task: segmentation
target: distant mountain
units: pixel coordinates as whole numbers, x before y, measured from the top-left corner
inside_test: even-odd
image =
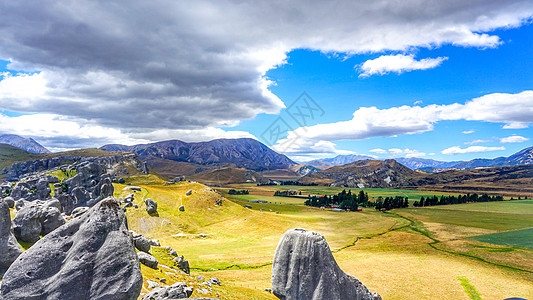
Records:
[[[17,135],[9,134],[0,135],[0,143],[8,144],[13,146],[27,151],[33,153],[42,154],[46,153],[50,153],[50,151],[31,138],[25,138]]]
[[[329,168],[332,167],[336,166],[335,164],[321,160],[313,160],[308,162],[305,164],[314,167],[318,169],[324,170]]]
[[[392,159],[388,159],[383,161],[379,160],[363,160],[339,166],[337,166],[315,173],[307,175],[301,178],[299,182],[306,183],[315,183],[323,185],[358,188],[387,188],[413,185],[414,181],[411,179],[421,176],[419,172],[410,169]]]
[[[149,165],[152,159],[164,159],[179,162],[185,162],[200,165],[215,165],[219,164],[225,167],[231,167],[242,168],[257,171],[280,169],[284,169],[288,168],[295,163],[284,155],[277,153],[258,141],[253,139],[245,138],[239,139],[218,139],[207,142],[189,143],[177,140],[164,141],[155,143],[130,146],[113,144],[103,146],[99,149],[111,151],[136,152],[141,160],[147,160]]]
[[[314,160],[307,163],[307,165],[323,169],[335,166],[338,166],[343,165],[357,161],[370,159],[371,160],[375,158],[365,155],[357,155],[351,154],[349,155],[339,155],[332,158],[326,158],[318,160]]]
[[[459,169],[469,169],[481,167],[494,167],[505,166],[528,165],[533,164],[533,147],[528,147],[508,157],[500,157],[492,159],[475,159],[468,161],[462,162],[455,165],[452,167]]]
[[[411,169],[416,170],[426,169],[430,168],[437,169],[448,168],[452,168],[459,163],[462,163],[462,161],[453,161],[449,162],[430,159],[416,158],[395,158],[395,160]]]

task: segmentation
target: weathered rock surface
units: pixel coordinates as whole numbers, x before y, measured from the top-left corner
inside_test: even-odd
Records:
[[[131,232],[135,247],[140,251],[142,251],[148,253],[150,252],[151,246],[150,242],[147,238],[142,235],[136,233],[132,231]]]
[[[142,285],[142,278],[139,262],[133,245],[133,241],[126,227],[126,218],[116,199],[110,197],[103,200],[94,206],[89,212],[61,227],[44,237],[20,256],[7,271],[0,286],[0,299],[20,300],[25,299],[112,299],[117,300],[136,299],[140,293]]]
[[[193,293],[194,289],[193,287],[188,287],[184,282],[179,282],[169,286],[164,286],[158,287],[154,289],[149,293],[142,298],[144,300],[159,300],[176,299],[189,298],[192,293]]]
[[[190,269],[189,262],[183,258],[185,257],[183,256],[179,256],[173,259],[173,260],[177,265],[179,269],[180,269],[187,274],[190,274]]]
[[[148,198],[144,201],[146,205],[146,210],[148,214],[153,214],[157,213],[157,202],[154,200],[150,198]]]
[[[382,299],[378,294],[370,292],[367,287],[354,277],[343,272],[337,264],[324,237],[320,234],[302,229],[291,229],[286,232],[281,239],[275,253],[272,269],[272,287],[274,295],[281,299],[317,300],[321,299],[336,300],[352,299],[363,300],[369,300]]]
[[[22,250],[15,237],[11,229],[11,221],[9,207],[6,201],[0,199],[0,276],[4,276],[3,275],[9,267],[17,258],[22,252]]]
[[[15,204],[15,202],[13,198],[11,197],[8,197],[4,198],[4,200],[7,204],[9,208],[14,208]]]
[[[59,200],[56,199],[44,202],[42,201],[35,201],[25,204],[17,213],[13,221],[13,232],[18,239],[25,242],[36,242],[42,236],[46,235],[65,223],[58,206],[60,206]]]
[[[158,264],[158,260],[156,258],[149,254],[144,252],[139,252],[137,253],[139,261],[143,264],[151,268],[156,269],[157,269]]]

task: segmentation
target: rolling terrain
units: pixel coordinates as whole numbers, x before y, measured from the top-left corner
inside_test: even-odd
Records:
[[[149,237],[159,239],[163,245],[169,245],[190,261],[192,276],[218,277],[224,285],[214,288],[214,296],[224,299],[277,299],[263,289],[270,287],[271,265],[274,252],[280,237],[287,229],[298,227],[321,232],[326,238],[341,268],[381,294],[384,299],[437,299],[444,295],[449,299],[462,299],[474,296],[483,299],[502,299],[512,297],[532,298],[533,266],[531,250],[518,247],[489,244],[471,239],[472,237],[533,227],[533,216],[485,212],[474,213],[451,209],[447,210],[430,208],[420,209],[407,208],[385,213],[366,208],[361,212],[338,213],[304,206],[302,199],[254,195],[231,196],[196,183],[183,182],[175,185],[166,186],[152,175],[141,175],[126,179],[132,184],[142,186],[142,191],[134,199],[141,209],[131,209],[127,212],[130,228]],[[144,212],[142,200],[148,197],[155,199],[160,207],[158,216],[149,216]],[[143,270],[146,280],[163,275],[164,271]],[[121,195],[122,185],[116,184],[117,197]],[[225,200],[221,206],[213,205],[222,196]],[[268,203],[249,203],[253,200],[265,199]],[[163,262],[167,259],[160,253],[153,253]],[[514,290],[502,289],[501,285],[512,286]],[[178,211],[179,205],[184,205],[185,212]],[[188,189],[193,191],[191,196],[185,196]],[[252,209],[246,209],[243,205],[250,205]],[[170,283],[180,279],[172,277]],[[143,291],[148,291],[146,281]],[[323,187],[301,187],[318,189]],[[267,186],[272,190],[279,187]]]

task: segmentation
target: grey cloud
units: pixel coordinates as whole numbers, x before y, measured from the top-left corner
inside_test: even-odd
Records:
[[[530,1],[429,1],[422,3],[413,0],[400,2],[382,1],[297,2],[277,1],[211,1],[182,2],[178,1],[33,1],[1,1],[0,6],[0,59],[12,59],[11,68],[29,71],[41,71],[47,80],[48,91],[35,99],[0,98],[0,109],[28,112],[49,113],[95,121],[104,126],[141,131],[147,128],[184,129],[235,123],[262,113],[276,113],[284,106],[281,101],[261,88],[262,72],[282,62],[287,52],[297,48],[304,48],[353,54],[452,44],[464,46],[493,47],[500,42],[498,37],[480,34],[500,27],[517,26],[532,15],[533,5]]]

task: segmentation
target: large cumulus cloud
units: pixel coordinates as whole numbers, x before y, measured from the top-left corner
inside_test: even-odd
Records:
[[[283,63],[289,51],[301,48],[350,54],[438,46],[444,44],[469,47],[497,47],[502,41],[490,33],[493,29],[520,25],[530,17],[533,7],[531,1],[383,1],[340,1],[336,2],[312,1],[125,1],[1,1],[0,6],[0,59],[10,61],[9,69],[34,73],[27,75],[4,75],[0,84],[0,109],[28,113],[46,113],[77,122],[88,122],[130,134],[152,130],[198,130],[222,126],[233,126],[260,113],[277,113],[285,104],[267,89],[271,83],[265,76],[265,72]]]

